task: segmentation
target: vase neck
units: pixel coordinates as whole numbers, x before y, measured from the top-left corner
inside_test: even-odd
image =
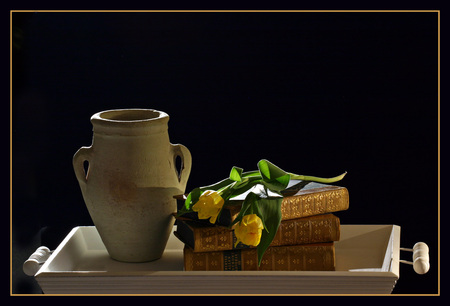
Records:
[[[168,114],[164,112],[150,109],[118,109],[116,110],[109,110],[100,112],[95,114],[91,117],[91,121],[93,128],[95,134],[118,135],[126,136],[141,135],[155,134],[167,131],[169,118]]]

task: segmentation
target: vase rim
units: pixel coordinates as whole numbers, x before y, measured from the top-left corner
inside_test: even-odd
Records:
[[[169,118],[168,114],[162,111],[151,109],[129,108],[127,109],[116,109],[106,110],[96,113],[91,118],[92,123],[98,121],[102,122],[121,123],[125,124],[128,123],[149,122],[153,122],[159,120],[167,121]]]
[[[168,128],[169,115],[164,112],[152,109],[143,109],[134,108],[130,109],[115,109],[102,111],[92,115],[91,120],[95,134],[114,135],[125,136],[154,134],[164,132],[166,132]]]

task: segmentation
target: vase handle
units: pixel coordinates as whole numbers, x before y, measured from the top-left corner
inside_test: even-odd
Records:
[[[75,174],[80,186],[82,192],[84,197],[89,169],[86,172],[84,169],[84,162],[87,161],[90,163],[92,150],[92,146],[90,147],[82,147],[74,154],[73,159],[73,166]]]
[[[181,165],[179,173],[175,166],[175,171],[177,172],[178,178],[180,185],[181,192],[184,192],[186,187],[187,182],[190,174],[192,162],[192,159],[190,151],[184,145],[178,144],[172,144],[173,156],[173,164],[176,165],[176,158],[179,157],[181,158]]]

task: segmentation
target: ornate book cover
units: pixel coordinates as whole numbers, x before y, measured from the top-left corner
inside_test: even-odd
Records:
[[[298,218],[322,214],[346,210],[349,208],[349,193],[347,188],[338,186],[321,184],[312,182],[307,185],[303,188],[295,192],[290,193],[285,193],[281,206],[282,215],[282,219],[285,220]]]
[[[186,271],[265,271],[335,271],[335,252],[334,243],[321,243],[321,244],[269,247],[262,258],[261,264],[258,268],[257,249],[253,248],[216,252],[195,252],[189,247],[185,245],[184,252],[184,266]]]
[[[320,243],[325,242],[338,241],[340,236],[340,219],[331,213],[327,214],[282,221],[274,239],[270,246],[293,245]],[[236,249],[248,248],[249,247],[240,243],[235,247],[236,238],[233,230],[223,226],[216,226],[199,222],[179,219],[177,225],[176,236],[190,247],[195,252],[201,252],[222,251]]]

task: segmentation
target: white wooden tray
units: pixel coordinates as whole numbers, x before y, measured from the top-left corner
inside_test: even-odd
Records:
[[[349,294],[353,293],[374,294],[378,293],[385,294],[391,293],[399,277],[400,227],[395,225],[341,225],[341,239],[336,244],[336,271],[319,271],[315,272],[297,271],[183,271],[183,245],[172,233],[162,258],[154,262],[142,263],[121,263],[110,258],[95,227],[77,227],[72,230],[37,272],[35,278],[45,294],[227,294]]]

